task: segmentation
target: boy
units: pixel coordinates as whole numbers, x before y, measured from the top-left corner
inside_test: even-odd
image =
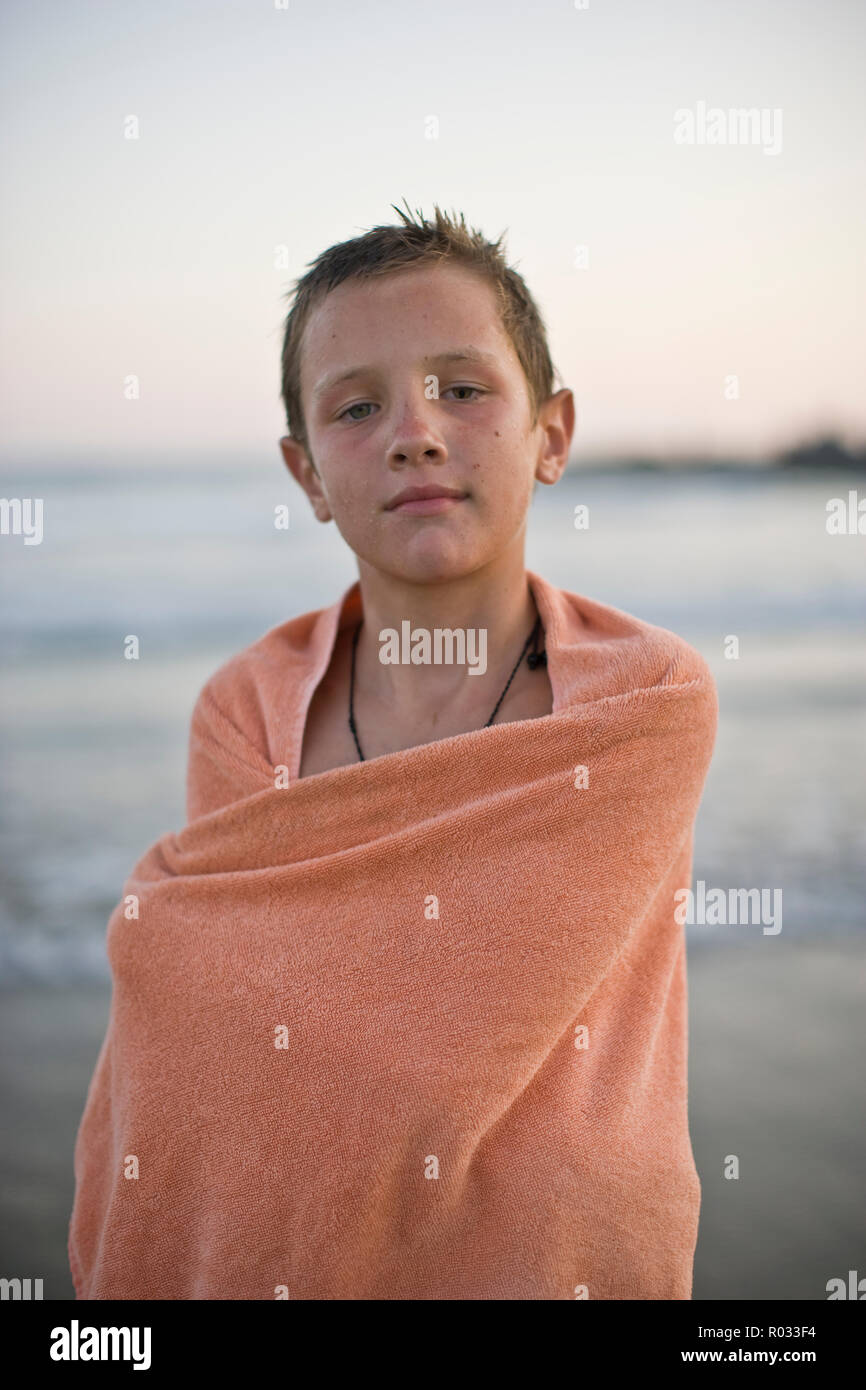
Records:
[[[524,566],[526,520],[534,479],[553,485],[566,465],[574,424],[574,397],[568,388],[552,393],[553,371],[539,315],[517,275],[499,266],[494,251],[436,211],[437,227],[374,230],[350,248],[335,249],[305,280],[285,332],[283,394],[292,434],[280,440],[284,459],[323,523],[332,519],[358,559],[364,617],[356,652],[354,707],[366,759],[483,726],[537,618]],[[301,765],[302,777],[353,761],[359,755],[346,717],[353,632],[345,628],[309,711]],[[399,628],[407,615],[415,628],[486,630],[488,665],[482,680],[458,665],[381,664],[379,632]],[[553,696],[545,668],[521,663],[496,715],[499,723],[550,714]],[[399,503],[414,488],[441,494],[427,502]],[[323,296],[341,250],[344,279]]]
[[[324,253],[297,286],[283,346],[283,391],[290,431],[280,442],[283,458],[323,523],[333,518],[358,559],[359,580],[332,606],[282,623],[225,664],[202,688],[191,723],[187,827],[162,837],[136,865],[107,933],[114,980],[111,1019],[78,1137],[69,1257],[79,1298],[512,1299],[689,1299],[700,1194],[687,1128],[685,935],[675,916],[676,892],[690,882],[693,825],[716,733],[716,690],[703,658],[676,635],[549,583],[524,569],[525,522],[534,482],[556,483],[566,464],[575,418],[571,391],[556,391],[541,318],[523,282],[488,241],[435,209],[435,220],[379,228]]]

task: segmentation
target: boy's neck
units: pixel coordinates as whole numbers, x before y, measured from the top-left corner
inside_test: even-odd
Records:
[[[355,691],[382,702],[396,704],[405,716],[416,712],[421,719],[447,702],[468,710],[489,705],[489,716],[532,630],[538,614],[526,574],[522,540],[512,554],[498,557],[494,564],[457,580],[432,584],[406,584],[360,563],[360,581],[364,618],[356,654]],[[381,635],[386,629],[402,634],[405,621],[413,632],[423,628],[432,635],[436,629],[486,630],[486,670],[470,677],[468,664],[388,664],[380,662]]]

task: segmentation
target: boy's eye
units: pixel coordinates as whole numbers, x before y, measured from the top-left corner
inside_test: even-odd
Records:
[[[447,389],[449,390],[474,392],[479,396],[481,393],[480,388],[473,387],[468,385],[457,385]]]
[[[360,402],[362,403],[357,403],[347,408],[346,411],[342,412],[339,418],[343,418],[343,416],[348,416],[350,411],[363,408],[372,404],[369,402]],[[369,417],[350,417],[353,419],[364,419]]]
[[[359,422],[370,417],[364,416],[359,417],[351,415],[352,411],[360,409],[368,408],[373,404],[370,402],[360,402],[354,404],[341,413],[337,418],[348,417],[354,421]],[[475,393],[476,396],[483,394],[481,388],[477,388],[469,385],[456,385],[445,389],[441,394],[444,395],[449,391],[466,392]],[[462,397],[461,400],[466,400],[466,397]]]

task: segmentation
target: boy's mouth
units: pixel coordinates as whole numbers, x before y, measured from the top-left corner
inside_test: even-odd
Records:
[[[414,514],[431,514],[447,510],[463,500],[467,495],[464,490],[452,488],[437,484],[429,484],[406,488],[394,496],[386,505],[385,510]]]

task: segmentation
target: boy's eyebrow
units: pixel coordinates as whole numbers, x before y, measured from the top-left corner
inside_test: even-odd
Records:
[[[442,363],[452,363],[467,362],[479,365],[495,365],[498,360],[497,355],[470,346],[443,353],[425,355],[421,360],[425,363],[437,362]],[[325,378],[313,390],[313,399],[319,399],[334,387],[371,370],[368,366],[358,366]]]

